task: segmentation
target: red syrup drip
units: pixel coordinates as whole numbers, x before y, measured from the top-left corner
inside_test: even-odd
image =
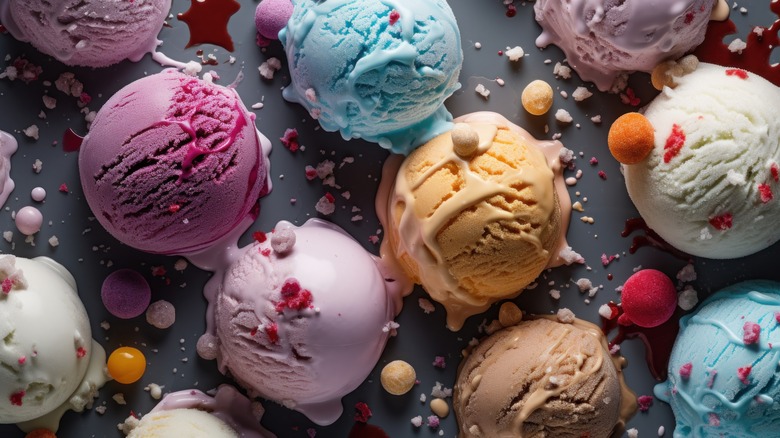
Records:
[[[618,345],[628,339],[638,338],[643,342],[645,349],[645,359],[651,375],[658,381],[662,381],[666,379],[668,372],[668,365],[670,357],[679,329],[679,321],[685,312],[678,307],[670,319],[666,322],[654,328],[644,328],[633,324],[625,326],[618,324],[618,317],[623,314],[622,308],[613,302],[608,303],[613,312],[618,311],[618,316],[611,319],[602,318],[602,331],[606,336],[617,327],[618,334],[609,342],[609,346]]]
[[[740,53],[735,53],[728,50],[728,46],[723,43],[724,38],[737,33],[736,25],[730,19],[725,21],[709,21],[704,41],[693,53],[701,61],[728,67],[737,67],[758,74],[774,84],[780,87],[780,64],[770,65],[770,57],[772,50],[780,44],[778,33],[780,29],[780,19],[776,20],[770,27],[754,26],[746,37],[741,39],[746,41],[746,48]],[[770,10],[780,18],[780,2],[770,2]],[[756,27],[763,30],[760,36],[753,31]]]
[[[190,39],[186,46],[188,48],[197,45],[206,43],[218,45],[231,52],[234,52],[234,45],[227,28],[229,19],[240,9],[241,5],[235,0],[191,0],[191,6],[186,12],[178,14],[178,19],[186,23],[190,32]]]
[[[64,132],[63,137],[63,152],[75,152],[79,150],[83,142],[84,138],[75,133],[72,129],[69,128]]]
[[[626,220],[624,229],[621,233],[621,237],[627,237],[636,231],[642,230],[646,234],[633,237],[632,243],[629,249],[629,254],[634,254],[639,248],[648,246],[657,248],[670,254],[677,258],[688,262],[692,262],[692,256],[673,247],[666,242],[654,231],[648,227],[645,221],[641,218],[631,218]]]
[[[390,438],[388,434],[384,430],[379,427],[372,425],[358,422],[354,424],[347,438]]]

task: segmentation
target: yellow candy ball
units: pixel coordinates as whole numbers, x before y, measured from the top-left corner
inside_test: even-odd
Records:
[[[108,374],[116,381],[123,384],[130,384],[139,380],[144,374],[146,367],[146,362],[145,357],[142,352],[135,348],[129,347],[120,347],[110,354],[107,363]]]
[[[387,364],[382,370],[380,376],[380,380],[383,387],[388,393],[395,395],[401,395],[406,393],[412,389],[416,381],[416,373],[413,367],[405,361],[400,360],[396,360]]]

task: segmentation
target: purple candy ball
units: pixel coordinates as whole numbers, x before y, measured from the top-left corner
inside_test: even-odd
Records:
[[[262,0],[258,5],[256,9],[255,22],[258,33],[265,38],[272,40],[278,40],[278,34],[281,29],[285,27],[293,11],[293,6],[291,0]]]
[[[149,285],[145,278],[138,272],[130,269],[120,269],[106,276],[101,289],[101,297],[104,305],[111,314],[119,318],[128,319],[141,315],[149,305],[151,298],[151,290]]]

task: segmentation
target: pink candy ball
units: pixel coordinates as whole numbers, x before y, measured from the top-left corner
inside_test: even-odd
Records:
[[[293,6],[291,0],[262,0],[256,9],[255,22],[258,33],[269,40],[278,40],[278,34],[281,29],[285,27],[293,11]]]
[[[676,308],[677,302],[677,293],[674,285],[670,278],[662,272],[651,269],[644,269],[633,274],[625,283],[621,292],[622,300],[622,306],[624,313],[619,319],[619,323],[626,325],[632,323],[641,327],[649,328],[658,326],[669,320]]]

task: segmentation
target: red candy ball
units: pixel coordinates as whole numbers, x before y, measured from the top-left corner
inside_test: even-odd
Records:
[[[649,328],[658,326],[669,320],[675,310],[677,303],[677,292],[671,279],[662,272],[651,269],[644,269],[633,274],[625,283],[621,292],[623,313],[619,320],[620,324],[625,325],[634,324],[641,327]]]

